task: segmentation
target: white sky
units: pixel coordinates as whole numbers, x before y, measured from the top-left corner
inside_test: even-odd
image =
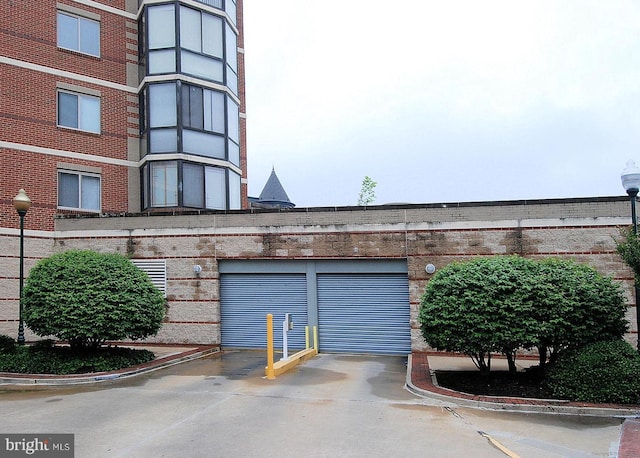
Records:
[[[392,1],[370,0],[244,0],[249,195],[258,197],[273,167],[290,198],[298,207],[355,205],[365,174],[377,182],[375,203],[422,203],[625,195],[619,176],[630,158],[640,163],[640,0],[400,0]]]

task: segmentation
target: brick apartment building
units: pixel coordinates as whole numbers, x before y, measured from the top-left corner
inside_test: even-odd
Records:
[[[25,218],[25,272],[43,257],[72,248],[123,253],[148,272],[167,297],[168,313],[160,333],[148,341],[164,343],[200,343],[231,347],[264,348],[264,316],[270,312],[279,320],[285,312],[292,313],[295,325],[290,341],[293,347],[302,345],[305,325],[318,326],[320,351],[400,354],[428,349],[416,325],[420,298],[433,271],[453,261],[488,255],[515,254],[531,257],[564,256],[586,263],[623,283],[629,301],[630,341],[637,339],[632,273],[616,254],[614,240],[621,226],[629,224],[628,200],[622,197],[533,201],[461,203],[329,208],[294,208],[285,192],[265,193],[263,200],[280,208],[250,208],[247,199],[242,0],[6,0],[0,6],[0,334],[17,335],[19,301],[19,220],[11,199],[24,187],[33,203]],[[27,341],[38,338],[26,330]]]
[[[196,0],[174,1],[113,0],[105,1],[63,0],[28,0],[1,2],[0,57],[0,176],[3,190],[0,202],[0,227],[12,227],[17,217],[10,201],[17,189],[25,188],[36,210],[26,221],[28,229],[52,230],[55,213],[115,214],[180,208],[231,209],[247,208],[242,0]]]

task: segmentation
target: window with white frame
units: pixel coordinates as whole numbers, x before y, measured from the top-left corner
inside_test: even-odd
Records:
[[[58,207],[64,209],[81,210],[86,211],[99,212],[101,205],[101,180],[100,175],[71,171],[64,171],[58,170]]]
[[[98,57],[100,56],[100,25],[99,21],[94,20],[59,11],[57,14],[57,41],[58,47],[71,50]]]
[[[100,133],[100,98],[84,94],[64,91],[58,91],[58,126],[96,133]]]

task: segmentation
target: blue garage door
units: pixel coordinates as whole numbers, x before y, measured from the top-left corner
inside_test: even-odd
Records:
[[[317,274],[319,347],[320,352],[338,352],[384,354],[407,354],[411,352],[409,294],[407,274],[387,273],[361,273],[327,274]]]
[[[304,274],[239,274],[221,274],[220,292],[221,296],[221,343],[224,348],[252,348],[261,349],[266,348],[266,314],[273,313],[274,329],[274,344],[276,348],[282,348],[282,322],[286,313],[292,313],[294,329],[288,333],[289,349],[305,349],[305,328],[307,320],[306,278]]]

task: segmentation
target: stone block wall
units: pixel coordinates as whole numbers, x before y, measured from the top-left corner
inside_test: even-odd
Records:
[[[55,220],[56,232],[29,234],[27,267],[53,252],[74,248],[126,254],[134,258],[166,260],[168,312],[163,329],[149,342],[220,344],[220,305],[218,260],[250,259],[406,259],[408,271],[410,321],[413,349],[419,351],[428,349],[419,332],[417,320],[422,292],[432,275],[424,270],[428,263],[439,269],[452,262],[470,259],[477,256],[515,254],[535,258],[554,256],[568,257],[590,265],[624,284],[630,306],[628,315],[633,327],[628,339],[635,343],[636,335],[632,272],[615,253],[615,240],[621,228],[629,224],[628,202],[622,198],[497,203],[463,204],[456,206],[416,206],[321,209],[296,209],[292,211],[244,211],[224,213],[169,215],[130,215],[119,217],[68,217]],[[15,334],[17,303],[17,274],[0,274],[0,333]],[[17,272],[17,233],[0,233],[0,266],[3,272]],[[194,273],[194,264],[203,267],[200,273]]]

